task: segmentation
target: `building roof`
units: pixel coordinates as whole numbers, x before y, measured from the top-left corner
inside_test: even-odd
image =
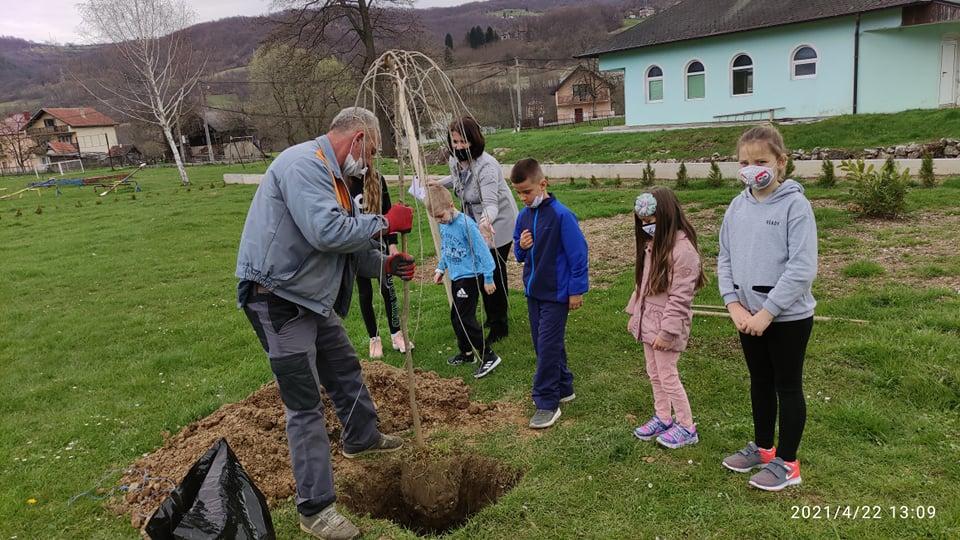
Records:
[[[117,125],[117,122],[104,114],[91,107],[82,107],[78,108],[43,108],[36,112],[30,119],[29,124],[33,124],[38,119],[45,113],[49,114],[72,127],[88,127],[111,126]]]
[[[51,141],[47,143],[48,150],[47,155],[54,156],[64,156],[77,155],[78,153],[76,146],[70,143],[59,141]]]
[[[628,30],[613,36],[602,44],[577,56],[581,58],[662,44],[824,19],[891,8],[930,4],[936,0],[681,0],[680,2],[644,20]],[[949,0],[945,3],[957,3]]]

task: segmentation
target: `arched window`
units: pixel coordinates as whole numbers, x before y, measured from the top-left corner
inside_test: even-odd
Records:
[[[702,62],[695,60],[689,63],[686,69],[686,99],[690,100],[705,99],[705,68]]]
[[[802,45],[795,50],[791,58],[791,71],[793,79],[815,78],[817,73],[819,58],[817,51],[812,46],[806,45]]]
[[[663,86],[663,70],[658,66],[652,66],[646,71],[647,102],[662,102],[664,97]]]
[[[745,54],[740,54],[734,58],[732,65],[732,88],[734,96],[749,95],[753,94],[754,69],[751,57]]]

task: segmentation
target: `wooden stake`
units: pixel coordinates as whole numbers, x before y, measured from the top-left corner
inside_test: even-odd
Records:
[[[401,328],[404,340],[405,358],[405,365],[408,381],[408,392],[415,439],[415,446],[422,449],[425,445],[416,395],[416,383],[409,332],[410,285],[408,281],[403,281]],[[412,131],[412,122],[409,117],[405,95],[404,85],[405,79],[398,79],[397,83],[398,107],[406,129]],[[404,191],[403,158],[402,152],[398,151],[398,170],[401,198]],[[411,145],[411,156],[414,161],[415,170],[419,168],[419,149]],[[401,246],[401,251],[407,253],[408,245],[407,234],[400,234]],[[434,234],[435,241],[439,241],[439,234]],[[431,219],[431,225],[435,227],[435,222]]]
[[[846,322],[858,324],[868,324],[871,322],[864,320],[820,316],[815,316],[814,320],[818,322]],[[728,318],[731,316],[727,312],[715,311],[705,311],[701,309],[694,309],[692,314],[700,316]],[[695,308],[706,308],[710,309],[717,308],[720,306],[692,306]]]

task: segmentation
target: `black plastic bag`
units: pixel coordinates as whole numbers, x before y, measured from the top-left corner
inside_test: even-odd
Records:
[[[149,537],[155,540],[180,539],[243,539],[272,540],[276,538],[270,514],[264,496],[247,474],[225,439],[221,438],[194,464],[177,488],[166,498],[147,523],[145,531]]]

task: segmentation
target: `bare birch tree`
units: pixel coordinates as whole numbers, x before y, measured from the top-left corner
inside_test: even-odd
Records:
[[[113,63],[114,77],[102,77],[92,80],[76,77],[78,83],[89,93],[106,106],[130,118],[159,126],[173,155],[182,183],[188,186],[189,180],[172,129],[182,112],[186,99],[196,87],[204,67],[203,62],[195,62],[191,49],[182,30],[191,23],[193,15],[184,0],[86,0],[79,8],[85,31],[97,41],[110,44],[118,60]]]

